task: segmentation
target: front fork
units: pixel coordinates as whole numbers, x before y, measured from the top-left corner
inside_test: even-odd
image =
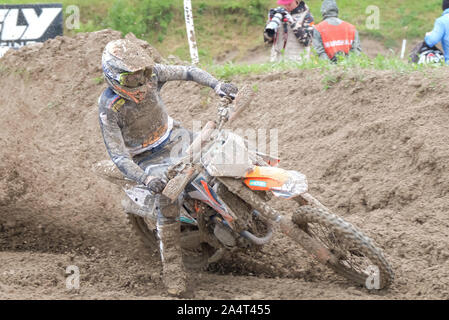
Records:
[[[326,207],[320,202],[318,200],[308,193],[305,193],[293,199],[301,206],[308,205],[310,205],[319,208],[327,212],[329,212],[329,209]]]

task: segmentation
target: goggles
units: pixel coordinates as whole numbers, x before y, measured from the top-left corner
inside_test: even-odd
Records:
[[[141,70],[131,73],[124,72],[119,75],[119,79],[117,79],[120,84],[120,85],[131,88],[135,88],[144,85],[151,77],[152,73],[152,69],[150,68],[146,68],[145,70]]]

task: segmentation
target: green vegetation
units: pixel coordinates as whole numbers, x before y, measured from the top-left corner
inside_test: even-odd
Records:
[[[398,1],[372,0],[360,0],[356,1],[348,0],[338,0],[338,4],[340,8],[340,17],[356,25],[362,35],[367,35],[382,41],[389,47],[397,45],[403,39],[412,39],[423,38],[426,32],[431,31],[433,27],[434,20],[442,14],[441,4],[442,0],[434,0],[420,1],[416,0]],[[376,6],[379,8],[380,30],[370,30],[367,26],[366,21],[372,12],[367,11],[368,6]],[[316,18],[318,16],[319,10],[314,10]]]
[[[163,40],[173,16],[173,9],[175,0],[153,1],[118,0],[117,0],[111,6],[106,20],[108,27],[121,31],[125,34],[131,32],[137,36],[145,39],[148,35],[157,33],[157,39],[160,44]]]
[[[259,88],[257,84],[254,84],[252,87],[253,92],[257,93],[259,90]]]
[[[68,5],[78,5],[81,13],[81,28],[75,32],[93,31],[106,28],[112,28],[126,33],[131,32],[153,44],[164,55],[174,54],[185,60],[190,56],[186,37],[184,21],[183,0],[60,0],[66,9]],[[275,0],[193,0],[195,23],[201,61],[209,62],[227,51],[238,51],[236,58],[246,55],[248,50],[262,44],[262,31],[269,8],[277,6]],[[370,37],[382,42],[388,47],[399,47],[402,39],[416,40],[432,29],[435,18],[441,15],[441,0],[409,0],[405,1],[369,0],[338,0],[340,11],[340,17],[356,25],[363,37]],[[379,7],[380,29],[370,29],[367,23],[372,12],[366,10],[370,5]],[[307,1],[317,22],[321,20],[320,8],[322,1],[309,0]],[[55,0],[3,0],[3,4],[32,3],[51,3]],[[69,34],[75,31],[65,30]],[[71,14],[64,11],[65,15]]]
[[[220,78],[226,79],[230,79],[235,76],[242,75],[254,75],[268,73],[274,71],[303,70],[317,69],[326,74],[322,84],[326,87],[330,87],[334,83],[338,82],[338,79],[326,71],[339,70],[345,71],[361,69],[382,70],[392,70],[401,73],[406,73],[414,71],[426,71],[436,67],[442,67],[449,68],[443,65],[420,65],[409,63],[395,57],[385,57],[379,54],[376,58],[371,59],[365,55],[352,55],[347,58],[341,57],[337,65],[327,60],[322,60],[313,55],[311,59],[301,63],[295,62],[265,63],[261,64],[237,64],[229,63],[222,65],[203,65],[202,67]]]
[[[93,82],[98,85],[102,84],[104,81],[104,77],[102,76],[98,76],[100,77],[96,77],[92,79]]]

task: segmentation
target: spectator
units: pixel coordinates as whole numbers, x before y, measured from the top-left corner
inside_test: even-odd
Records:
[[[304,1],[292,0],[278,0],[277,4],[282,5],[282,7],[271,9],[269,13],[269,20],[264,32],[264,39],[266,43],[272,44],[271,59],[272,62],[280,61],[284,58],[289,60],[300,61],[303,56],[310,57],[310,47],[313,29],[314,20],[307,5]]]
[[[336,61],[337,54],[342,54],[347,55],[351,52],[361,53],[360,41],[358,32],[354,26],[338,18],[339,10],[335,1],[333,0],[325,0],[322,5],[321,11],[324,21],[317,25],[316,26],[313,33],[313,45],[320,58],[328,60]]]
[[[428,47],[433,47],[440,42],[442,43],[445,59],[446,63],[449,63],[449,0],[443,0],[442,8],[443,10],[443,14],[440,18],[436,19],[433,31],[428,33],[425,38],[425,41]]]

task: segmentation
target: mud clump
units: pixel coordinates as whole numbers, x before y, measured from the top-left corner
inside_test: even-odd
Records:
[[[26,193],[26,186],[25,182],[21,180],[17,171],[15,170],[9,171],[9,169],[0,168],[0,176],[2,179],[0,182],[0,206],[6,206],[14,202],[19,198]]]
[[[382,293],[382,298],[395,299],[433,298],[448,299],[449,272],[448,259],[449,224],[447,220],[449,184],[448,158],[449,114],[445,69],[436,69],[430,77],[422,73],[399,74],[388,71],[342,71],[337,68],[334,74],[323,75],[318,71],[299,70],[233,79],[238,84],[257,85],[258,90],[251,107],[234,123],[234,128],[278,129],[281,165],[286,168],[299,170],[308,176],[311,193],[337,213],[366,232],[383,248],[396,273],[396,281],[391,289]],[[19,266],[22,272],[9,279],[0,277],[1,298],[40,297],[54,298],[67,297],[63,273],[67,265],[79,265],[86,276],[77,297],[102,298],[165,298],[160,279],[160,262],[156,252],[146,252],[129,231],[120,204],[122,193],[119,187],[98,179],[91,171],[91,165],[108,158],[98,124],[97,100],[106,85],[102,79],[101,54],[106,43],[121,37],[119,32],[104,30],[70,37],[62,37],[7,53],[0,61],[0,91],[3,96],[0,132],[0,276]],[[352,288],[350,284],[309,259],[302,250],[277,235],[273,243],[248,257],[239,255],[213,268],[221,274],[207,273],[191,276],[191,284],[195,289],[195,298],[247,299],[350,298],[377,298],[366,291]],[[216,118],[213,92],[193,83],[176,81],[165,85],[162,94],[170,115],[191,130],[193,120],[207,121]],[[33,276],[41,273],[47,274],[35,285],[22,280],[21,274]],[[42,269],[31,270],[31,263]]]

